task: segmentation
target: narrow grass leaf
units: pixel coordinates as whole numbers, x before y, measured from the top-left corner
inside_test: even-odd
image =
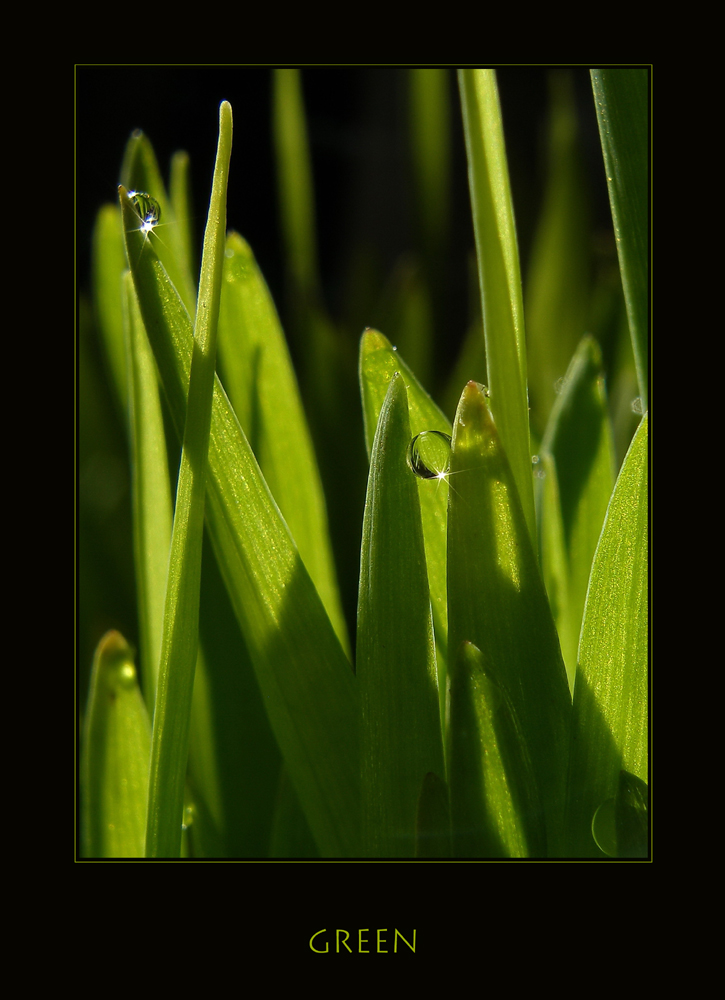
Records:
[[[562,851],[564,801],[571,703],[558,639],[513,475],[489,410],[484,388],[470,381],[463,392],[455,420],[451,460],[448,529],[448,580],[449,650],[458,652],[463,641],[471,642],[481,650],[499,682],[509,694],[524,735],[545,812],[548,854],[556,856]]]
[[[194,242],[194,224],[190,178],[190,157],[185,151],[178,151],[172,155],[169,185],[169,197],[176,229],[174,243],[181,267],[194,281],[198,272],[198,262]]]
[[[544,476],[549,466],[556,476],[556,486],[547,490],[547,478],[536,479],[543,496],[540,510],[542,538],[542,559],[547,566],[543,571],[547,582],[556,574],[553,565],[558,558],[555,526],[546,524],[548,519],[561,524],[564,545],[566,584],[558,587],[555,617],[570,684],[573,690],[580,630],[592,562],[614,483],[614,449],[602,369],[601,351],[593,337],[584,336],[570,363],[554,405],[540,451]],[[554,543],[553,550],[547,543],[547,539]],[[550,455],[554,462],[552,467],[548,460]],[[558,498],[559,509],[554,508]]]
[[[648,470],[647,463],[648,415],[644,416],[628,451],[613,492],[592,567],[582,627],[574,695],[571,755],[568,797],[570,849],[575,856],[597,856],[591,834],[591,821],[600,804],[616,795],[619,772],[624,769],[646,783],[648,775]]]
[[[526,353],[519,257],[495,70],[488,69],[459,69],[458,74],[462,105],[483,317],[489,390],[500,436],[513,472],[532,544],[536,537],[530,451]]]
[[[254,668],[265,708],[322,856],[356,856],[359,830],[359,761],[357,749],[357,689],[352,671],[286,525],[270,493],[218,378],[215,385],[209,448],[206,514],[215,553]],[[140,307],[177,433],[183,434],[192,350],[192,326],[188,312],[163,267],[153,253],[133,255],[132,266]],[[129,216],[128,229],[135,213],[125,199],[121,205]]]
[[[551,70],[549,77],[549,115],[547,141],[546,184],[541,212],[532,244],[526,282],[525,307],[529,394],[532,426],[540,438],[543,434],[549,413],[555,401],[557,383],[564,377],[573,354],[587,325],[591,295],[592,241],[589,218],[589,208],[577,126],[577,111],[571,71]]]
[[[173,515],[165,436],[156,368],[141,316],[131,276],[128,271],[123,282],[126,298],[130,417],[134,536],[134,551],[141,651],[140,661],[147,703],[152,713],[157,689],[163,619]]]
[[[138,683],[132,650],[121,634],[110,630],[99,642],[94,658],[81,761],[83,840],[84,856],[96,858],[142,858],[144,852],[151,738],[151,728],[148,714]]]
[[[226,200],[232,133],[231,105],[224,101],[220,107],[219,141],[204,246],[184,435],[171,543],[158,688],[153,731],[146,851],[148,857],[178,857],[181,844],[181,823],[193,685],[198,646],[198,621],[207,461],[216,360],[217,330],[226,226]]]
[[[480,649],[470,642],[463,642],[450,673],[449,767],[454,851],[458,857],[545,857],[547,848],[543,811],[526,738],[511,697],[493,672]]]
[[[591,78],[598,121],[626,306],[643,410],[648,408],[649,344],[649,200],[648,70],[644,68],[591,69]]]
[[[424,545],[416,481],[405,460],[411,436],[404,376],[396,373],[391,380],[381,413],[373,446],[363,528],[358,614],[357,653],[356,660],[361,706],[362,829],[365,854],[372,857],[414,857],[416,814],[422,779],[427,772],[444,773],[433,634]]]
[[[227,393],[268,485],[290,529],[303,559],[344,648],[350,650],[335,574],[323,489],[293,367],[275,307],[250,247],[237,233],[230,233],[227,238],[219,331],[220,370]]]
[[[124,336],[122,276],[127,267],[119,210],[117,205],[105,205],[99,210],[94,228],[92,244],[94,311],[100,333],[118,410],[125,422],[128,400],[128,377]]]
[[[384,335],[374,330],[366,330],[361,339],[359,368],[366,441],[370,454],[379,416],[391,382],[398,371],[403,376],[407,393],[411,436],[430,429],[451,435],[451,424],[421,385],[409,366]],[[446,580],[447,546],[446,537],[448,490],[447,480],[442,478],[433,480],[418,480],[418,492],[425,545],[430,595],[436,639],[441,715],[444,719],[445,677],[445,666],[447,655],[447,599]]]

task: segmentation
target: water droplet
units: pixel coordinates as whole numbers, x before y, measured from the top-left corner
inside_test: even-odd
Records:
[[[447,474],[450,462],[451,438],[447,433],[431,430],[421,432],[412,438],[408,448],[407,461],[410,468],[420,479],[443,479]]]
[[[539,463],[540,459],[538,455],[532,455],[531,459],[532,463],[532,465],[535,465]]]
[[[643,402],[641,397],[637,397],[632,400],[631,407],[632,411],[636,414],[643,414]]]
[[[603,802],[595,812],[592,822],[592,834],[596,843],[602,852],[612,857],[617,857],[617,845],[615,815],[615,799],[611,798]]]

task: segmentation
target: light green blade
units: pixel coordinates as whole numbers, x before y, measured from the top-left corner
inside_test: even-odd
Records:
[[[449,650],[458,654],[462,643],[468,640],[480,649],[499,683],[509,694],[526,741],[545,814],[548,855],[560,856],[563,846],[563,820],[571,703],[559,643],[512,472],[489,410],[484,388],[471,381],[464,389],[455,419],[451,460],[448,529],[448,582]]]
[[[600,804],[616,795],[619,770],[624,769],[646,783],[648,775],[648,415],[644,416],[630,447],[612,495],[591,572],[579,649],[579,662],[575,684],[569,788],[569,813],[570,849],[575,856],[593,857],[599,855],[591,835],[591,821]]]
[[[150,721],[138,684],[132,649],[120,633],[111,630],[102,638],[95,652],[81,761],[83,840],[83,856],[95,858],[143,858],[144,850],[151,737]]]
[[[227,236],[219,337],[220,369],[226,391],[271,491],[290,529],[301,555],[346,652],[349,646],[334,569],[323,490],[291,360],[273,301],[248,244],[235,232]]]
[[[485,338],[488,386],[500,436],[513,472],[532,544],[536,537],[530,451],[526,353],[521,282],[516,232],[495,71],[491,69],[462,69],[458,71],[463,114]]]
[[[406,460],[411,435],[404,375],[394,374],[380,416],[372,452],[363,528],[358,613],[357,652],[356,660],[361,706],[362,829],[365,855],[372,857],[414,857],[415,826],[420,786],[427,771],[444,774],[432,624],[423,535],[416,482]]]
[[[226,200],[232,140],[232,110],[228,102],[222,102],[219,113],[219,140],[204,245],[182,449],[171,540],[157,694],[154,716],[147,823],[146,857],[178,857],[181,846],[181,822],[188,754],[192,695],[198,647],[198,631],[204,515],[211,415],[215,375],[217,335],[226,224]],[[130,261],[133,257],[138,240],[126,242]],[[125,210],[131,200],[121,188],[121,200]]]
[[[219,565],[252,660],[269,718],[322,856],[355,856],[357,852],[359,767],[357,751],[357,694],[354,675],[293,541],[266,484],[218,379],[215,384],[208,463],[206,517]],[[133,254],[134,278],[143,317],[177,433],[181,435],[184,423],[192,343],[192,327],[187,310],[154,253]]]

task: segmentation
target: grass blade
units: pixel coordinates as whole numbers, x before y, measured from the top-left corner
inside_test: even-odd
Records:
[[[455,419],[451,459],[448,528],[448,585],[449,649],[458,653],[464,641],[472,642],[483,654],[499,684],[508,691],[528,747],[539,793],[545,809],[548,854],[555,857],[562,851],[564,802],[571,704],[559,643],[512,472],[490,413],[483,387],[471,381],[464,390]]]
[[[427,430],[435,430],[451,435],[450,422],[421,385],[406,362],[381,333],[367,329],[361,338],[359,370],[367,448],[370,454],[379,416],[391,382],[398,371],[404,377],[408,400],[411,436]],[[446,480],[425,481],[418,479],[418,491],[425,546],[426,560],[437,651],[439,690],[441,697],[441,719],[445,718],[445,666],[447,654],[447,545],[446,538],[448,487]]]
[[[153,712],[157,686],[166,588],[173,517],[165,434],[155,365],[140,313],[130,273],[126,273],[124,282],[127,308],[127,352],[129,360],[129,411],[131,430],[131,465],[133,472],[133,499],[134,549],[141,649],[140,660],[147,702]]]
[[[648,776],[648,470],[647,466],[648,416],[643,416],[614,487],[592,568],[579,647],[579,662],[575,684],[569,788],[569,813],[570,847],[574,856],[593,857],[597,853],[591,834],[592,817],[600,804],[616,795],[619,772],[623,769],[645,782]]]
[[[490,69],[460,69],[458,73],[462,104],[469,174],[469,183],[475,234],[486,348],[487,382],[501,440],[511,466],[532,544],[536,538],[529,435],[526,353],[519,257],[495,71]]]
[[[416,813],[421,785],[426,772],[444,773],[432,624],[423,535],[416,482],[405,460],[411,435],[404,375],[393,375],[381,412],[372,452],[364,520],[358,612],[357,669],[361,706],[362,829],[365,854],[372,857],[414,857]]]
[[[344,648],[350,650],[334,569],[323,490],[291,360],[273,301],[248,244],[235,232],[227,236],[219,336],[220,367],[223,381],[236,414],[255,455],[268,485],[290,529],[303,559]]]
[[[98,858],[142,858],[144,851],[151,737],[150,720],[138,685],[132,650],[119,632],[112,631],[104,635],[97,647],[94,658],[81,764],[84,856]]]
[[[648,128],[648,70],[643,68],[591,69],[591,77],[603,153],[626,307],[643,411],[648,409],[649,343],[649,277]]]
[[[188,751],[189,725],[198,642],[198,625],[206,475],[216,358],[216,343],[226,223],[226,199],[232,132],[231,106],[224,101],[220,108],[219,142],[204,246],[187,409],[173,527],[164,617],[164,627],[152,746],[146,850],[147,857],[178,857],[181,844],[181,822]],[[129,257],[134,251],[133,243],[129,244]]]

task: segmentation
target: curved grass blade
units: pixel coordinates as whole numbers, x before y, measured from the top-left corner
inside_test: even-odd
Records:
[[[648,774],[648,479],[647,458],[648,416],[644,415],[623,464],[613,492],[592,567],[582,627],[574,695],[568,805],[571,854],[581,857],[597,856],[591,833],[592,817],[603,801],[615,797],[619,772],[622,768],[645,782]]]
[[[435,430],[451,435],[451,424],[421,385],[406,362],[381,333],[368,329],[361,338],[359,369],[367,448],[370,454],[379,416],[390,385],[398,371],[404,377],[408,401],[411,436],[426,430]],[[446,530],[447,520],[448,484],[444,478],[433,481],[418,480],[418,491],[425,546],[426,560],[437,650],[439,689],[441,700],[441,719],[445,718],[445,671],[448,624],[446,577],[447,553]]]
[[[356,665],[361,704],[362,825],[364,852],[369,857],[414,857],[416,813],[422,778],[429,771],[444,773],[432,623],[421,519],[416,481],[405,460],[411,435],[404,375],[393,375],[382,409],[373,446],[363,527],[359,597]]]
[[[98,323],[109,369],[118,412],[125,418],[128,404],[128,377],[125,348],[122,300],[122,276],[127,267],[119,210],[117,205],[105,205],[98,211],[93,236],[93,278],[94,310]]]
[[[463,392],[455,420],[451,459],[448,528],[448,585],[449,649],[458,651],[465,640],[483,650],[498,681],[508,691],[528,747],[539,795],[544,805],[548,856],[559,856],[562,850],[564,802],[571,704],[559,643],[512,472],[490,413],[484,388],[470,381]]]
[[[227,236],[220,318],[219,350],[222,379],[236,414],[255,455],[268,485],[290,529],[298,548],[343,646],[349,654],[349,642],[338,590],[330,541],[324,494],[291,360],[273,301],[248,244],[235,232]]]
[[[146,848],[147,857],[178,857],[181,845],[181,822],[187,761],[192,692],[198,645],[199,603],[207,461],[215,371],[217,331],[226,223],[226,198],[232,135],[231,105],[224,101],[220,107],[219,140],[204,247],[183,443],[170,552],[159,675],[152,744]]]
[[[352,671],[286,525],[282,519],[218,378],[214,390],[208,463],[206,516],[217,560],[251,658],[269,719],[322,857],[356,856],[358,852],[359,818],[359,762],[357,750],[357,691]],[[192,327],[187,310],[154,253],[130,253],[140,307],[177,433],[183,432],[192,348]],[[124,213],[134,213],[127,199],[121,200]],[[132,231],[135,251],[142,236]]]
[[[519,258],[495,71],[491,69],[460,69],[458,73],[463,115],[485,337],[488,386],[500,436],[514,475],[531,541],[535,545],[536,534],[529,435],[526,353]]]
[[[649,345],[648,280],[649,233],[648,174],[648,70],[643,68],[591,69],[591,78],[598,121],[628,319],[643,411],[648,408]]]
[[[110,630],[99,642],[94,658],[81,764],[83,835],[83,856],[97,858],[142,858],[144,851],[151,737],[150,721],[138,684],[132,650],[120,633]]]

